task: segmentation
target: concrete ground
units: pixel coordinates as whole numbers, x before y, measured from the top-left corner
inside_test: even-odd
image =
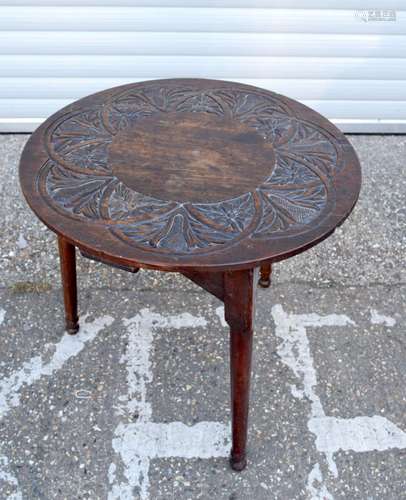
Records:
[[[55,239],[27,208],[18,188],[17,163],[27,135],[0,135],[0,225],[0,499],[225,499],[229,500],[296,499],[400,500],[406,498],[406,270],[405,265],[406,221],[406,136],[350,136],[363,166],[364,181],[360,200],[352,216],[333,236],[310,251],[275,266],[272,289],[258,289],[248,468],[240,474],[228,468],[229,426],[228,336],[219,302],[180,276],[146,271],[133,275],[79,258],[81,331],[75,338],[65,335]]]

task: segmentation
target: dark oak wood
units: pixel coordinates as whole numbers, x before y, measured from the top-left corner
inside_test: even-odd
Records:
[[[34,212],[59,238],[67,329],[71,334],[78,330],[75,247],[86,257],[132,272],[145,268],[179,272],[225,303],[225,318],[230,326],[230,353],[233,444],[231,462],[233,469],[241,470],[246,464],[249,389],[253,328],[253,268],[260,267],[259,286],[268,287],[273,263],[302,252],[328,237],[349,215],[357,200],[361,183],[360,165],[352,146],[338,129],[318,113],[289,98],[251,86],[214,80],[172,79],[126,85],[94,94],[65,107],[47,120],[32,134],[24,149],[20,163],[20,181],[25,198]]]
[[[250,385],[253,332],[254,305],[253,269],[248,270],[224,272],[224,296],[225,318],[230,327],[230,368],[231,390],[232,430],[232,447],[230,459],[230,464],[234,470],[240,471],[246,467],[246,450],[248,426],[249,393]]]
[[[117,262],[111,262],[108,260],[100,256],[95,256],[91,254],[89,254],[85,251],[80,249],[80,252],[82,256],[88,259],[103,263],[119,269],[127,271],[135,274],[136,273],[138,272],[140,268],[138,267],[131,266],[122,264],[118,264]]]
[[[267,288],[270,286],[271,282],[272,264],[270,263],[265,263],[260,266],[260,277],[258,281],[259,286],[263,288]]]
[[[65,237],[88,255],[131,268],[145,267],[169,271],[224,271],[253,268],[264,262],[274,262],[303,251],[328,236],[350,213],[357,199],[360,187],[360,167],[353,149],[342,133],[323,117],[298,102],[268,91],[235,83],[209,80],[175,79],[138,83],[107,90],[82,99],[53,115],[33,133],[23,152],[20,164],[20,176],[23,193],[35,213],[55,232]]]
[[[183,275],[219,299],[224,301],[224,273],[218,272],[209,272],[191,271],[187,270],[187,271],[182,272]]]
[[[58,243],[60,259],[61,277],[62,281],[65,310],[65,317],[66,329],[69,334],[76,334],[79,329],[77,298],[76,256],[75,253],[75,247],[62,237],[58,236]]]
[[[247,125],[209,113],[186,113],[169,112],[161,115],[144,118],[113,138],[109,151],[108,160],[117,179],[134,191],[162,200],[204,204],[235,198],[253,190],[267,179],[275,162],[274,150],[270,144],[254,130]],[[248,165],[255,165],[255,169],[250,169],[250,175],[246,176]]]

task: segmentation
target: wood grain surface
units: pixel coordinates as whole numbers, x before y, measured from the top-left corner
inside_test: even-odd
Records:
[[[252,268],[262,263],[276,261],[303,251],[329,235],[350,213],[358,197],[361,179],[359,162],[349,142],[335,127],[319,114],[292,100],[274,93],[241,84],[211,80],[176,79],[145,82],[109,89],[76,102],[52,116],[32,135],[25,148],[20,162],[20,176],[23,192],[32,209],[44,223],[87,255],[128,268],[146,267],[165,270],[217,271]]]

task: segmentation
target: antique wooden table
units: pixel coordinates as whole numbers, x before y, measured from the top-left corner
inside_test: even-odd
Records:
[[[20,165],[20,180],[27,202],[39,218],[58,235],[67,329],[73,335],[78,329],[75,247],[86,257],[133,272],[143,268],[179,272],[224,302],[226,320],[230,327],[230,346],[232,425],[231,465],[236,471],[245,468],[250,371],[253,329],[254,268],[261,268],[260,285],[268,287],[272,263],[304,251],[327,237],[350,213],[358,197],[361,179],[359,162],[349,142],[330,122],[304,105],[283,96],[251,86],[212,80],[172,79],[131,84],[107,90],[79,100],[53,115],[33,133],[23,152]]]

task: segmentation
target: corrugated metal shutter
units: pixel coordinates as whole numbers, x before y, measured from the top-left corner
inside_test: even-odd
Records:
[[[234,80],[264,87],[300,100],[324,114],[346,132],[406,132],[406,4],[404,0],[393,1],[387,0],[365,2],[361,0],[302,1],[298,0],[158,0],[154,1],[118,0],[23,0],[8,1],[0,0],[0,131],[31,131],[46,117],[64,105],[84,95],[119,84],[155,78],[180,77],[205,77]],[[356,11],[365,8],[381,10],[377,13]]]

